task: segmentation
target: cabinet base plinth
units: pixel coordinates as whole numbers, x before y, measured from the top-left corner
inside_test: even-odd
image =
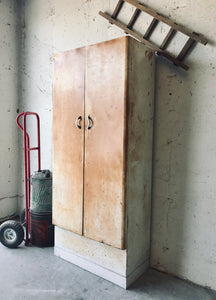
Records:
[[[89,239],[70,232],[60,228],[56,226],[55,235],[55,243],[54,254],[59,257],[74,264],[83,269],[90,272],[115,284],[125,289],[127,288],[137,279],[145,272],[149,265],[149,260],[146,260],[139,265],[133,268],[131,266],[130,271],[127,267],[127,251],[118,249]]]
[[[119,274],[100,265],[93,261],[91,261],[86,258],[76,254],[76,253],[71,252],[73,251],[61,247],[55,246],[54,250],[54,254],[59,257],[65,260],[70,262],[75,265],[100,277],[113,283],[125,289],[126,289],[137,279],[145,272],[148,267],[148,262],[143,263],[143,264],[136,269],[133,273],[128,276],[125,276],[121,274]]]

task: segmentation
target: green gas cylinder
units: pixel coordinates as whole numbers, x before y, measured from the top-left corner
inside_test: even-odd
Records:
[[[52,175],[50,171],[48,170],[43,170],[35,172],[33,176],[31,176],[31,193],[30,210],[36,213],[45,212],[52,212]]]

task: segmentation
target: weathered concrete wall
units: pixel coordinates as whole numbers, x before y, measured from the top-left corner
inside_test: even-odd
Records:
[[[17,199],[18,195],[17,190],[17,179],[19,175],[18,170],[18,148],[17,146],[18,140],[17,136],[18,132],[15,121],[18,104],[17,88],[18,68],[17,58],[18,58],[17,38],[16,37],[18,33],[17,30],[16,1],[10,0],[0,1],[0,57],[0,79],[1,107],[0,111],[1,115],[0,120],[0,171],[1,169],[0,178],[0,219],[13,215],[17,209]]]
[[[174,1],[148,1],[149,5],[161,12],[172,17],[177,22],[192,30],[202,33],[209,41],[208,46],[197,45],[186,61],[190,67],[189,72],[184,72],[158,59],[157,67],[156,90],[155,145],[154,167],[152,253],[152,266],[159,269],[193,281],[199,284],[209,286],[216,289],[216,221],[215,217],[216,209],[215,197],[216,193],[215,177],[216,167],[216,142],[215,138],[216,124],[215,120],[216,112],[216,103],[215,99],[216,93],[215,81],[216,53],[215,41],[216,33],[216,4],[214,0],[204,1]]]
[[[35,0],[31,1],[21,1],[21,12],[20,25],[22,28],[22,37],[20,41],[20,56],[21,62],[19,71],[20,81],[20,102],[19,104],[20,112],[25,111],[30,111],[38,113],[40,117],[41,133],[41,165],[42,169],[51,169],[52,155],[51,147],[52,149],[52,68],[53,40],[52,36],[53,28],[54,9],[51,4],[54,1],[40,1]],[[30,116],[28,119],[27,127],[29,131],[31,147],[36,145],[36,120],[34,116]],[[37,151],[31,151],[31,174],[38,169],[37,162]],[[23,151],[20,155],[20,168],[22,171],[22,177],[20,181],[20,189],[19,194],[23,194],[23,190],[24,186],[23,181]],[[24,205],[23,198],[19,202],[19,212]],[[20,133],[20,150],[24,149]]]
[[[207,46],[197,45],[186,61],[191,67],[188,72],[183,71],[161,58],[157,58],[155,134],[153,209],[152,242],[152,266],[159,269],[216,289],[216,234],[215,203],[216,188],[214,177],[216,162],[215,116],[216,112],[215,93],[215,66],[216,49],[215,45],[216,27],[215,15],[216,11],[215,1],[173,0],[147,0],[143,2],[181,24],[192,30],[203,33],[210,41]],[[22,109],[39,111],[42,121],[42,168],[51,168],[52,104],[52,53],[95,43],[123,35],[122,31],[111,25],[97,14],[99,10],[111,12],[118,1],[84,0],[80,1],[62,0],[49,1],[33,0],[23,2],[23,13],[25,17],[24,38],[22,64]],[[158,41],[167,27],[160,27],[153,39]],[[124,19],[131,14],[131,9],[126,6],[121,17]],[[171,51],[178,52],[180,36],[178,37]],[[144,24],[136,24],[138,31],[145,27],[147,22],[143,20]]]

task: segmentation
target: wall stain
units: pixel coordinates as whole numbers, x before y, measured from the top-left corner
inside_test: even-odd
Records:
[[[166,199],[169,201],[167,212],[166,221],[166,227],[168,231],[169,221],[169,215],[171,207],[174,201],[173,199],[169,198]]]
[[[145,51],[145,58],[146,56],[149,60],[150,61],[152,59],[153,55],[154,55],[152,51]]]

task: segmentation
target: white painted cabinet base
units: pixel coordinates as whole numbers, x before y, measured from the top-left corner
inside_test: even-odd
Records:
[[[149,265],[149,259],[147,258],[137,266],[135,266],[129,270],[127,267],[127,251],[118,249],[98,242],[78,235],[66,230],[62,229],[58,227],[55,227],[55,246],[54,251],[55,255],[76,265],[83,269],[103,278],[123,288],[127,288],[137,279],[145,272]]]

